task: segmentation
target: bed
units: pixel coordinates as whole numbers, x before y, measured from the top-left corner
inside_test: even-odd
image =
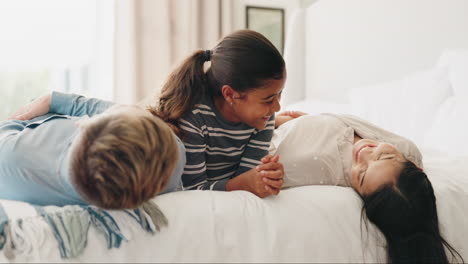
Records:
[[[26,248],[18,244],[13,258],[0,254],[0,262],[78,262],[253,262],[342,262],[346,263],[367,262],[381,262],[385,260],[384,241],[378,231],[364,219],[361,223],[361,200],[350,188],[330,186],[303,186],[282,191],[278,196],[261,199],[247,192],[239,191],[228,193],[223,192],[191,191],[167,194],[157,197],[155,201],[167,217],[169,225],[154,234],[149,233],[123,215],[116,215],[115,218],[127,240],[122,242],[119,248],[108,249],[103,235],[92,225],[88,231],[87,244],[82,253],[73,258],[62,258],[52,230],[42,217],[36,216],[30,205],[18,202],[0,201],[12,217],[10,221],[21,219],[33,226],[30,237],[34,242]],[[468,231],[466,220],[468,209],[468,170],[466,166],[466,159],[452,157],[435,152],[424,151],[427,171],[435,189],[442,233],[466,260],[468,253],[468,246],[466,242]]]
[[[12,234],[0,233],[0,243],[5,242],[0,254],[0,262],[237,262],[330,262],[334,263],[381,262],[386,260],[385,241],[379,231],[361,215],[362,204],[358,195],[350,188],[334,186],[303,186],[282,190],[278,196],[261,199],[248,192],[187,191],[161,195],[153,199],[167,218],[168,225],[158,230],[149,220],[143,226],[144,213],[140,218],[118,211],[107,211],[114,221],[105,223],[117,225],[116,233],[106,234],[99,223],[93,222],[79,235],[70,237],[68,248],[79,245],[81,249],[75,252],[62,252],[63,245],[47,218],[39,214],[36,207],[22,202],[0,200],[4,221],[0,221],[0,230],[7,225],[16,232]],[[306,79],[316,74],[294,55],[301,47],[308,48],[303,42],[286,46],[286,58],[289,71],[283,104],[285,110],[301,110],[312,114],[324,112],[356,114],[372,122],[410,138],[420,146],[424,158],[425,170],[433,184],[436,194],[441,234],[468,261],[468,169],[468,143],[465,139],[468,132],[468,49],[454,49],[439,53],[439,58],[427,67],[411,69],[388,81],[388,75],[378,80],[361,80],[359,85],[333,90],[331,86],[320,92],[320,84]],[[298,11],[291,25],[311,20],[306,16],[321,11],[312,6]],[[288,40],[301,40],[300,34],[310,34],[305,27],[301,30],[289,30]],[[76,225],[75,217],[88,216],[79,208],[73,208],[69,226]],[[71,208],[46,208],[51,212],[62,214]],[[330,92],[339,93],[338,100],[331,100]],[[323,4],[317,8],[333,8]],[[1,236],[10,240],[2,241]]]

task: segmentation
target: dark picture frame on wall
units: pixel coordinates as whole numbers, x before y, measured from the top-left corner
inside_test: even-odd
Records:
[[[285,12],[283,8],[272,8],[256,6],[246,6],[246,28],[259,32],[269,39],[282,54],[284,50],[285,28]]]

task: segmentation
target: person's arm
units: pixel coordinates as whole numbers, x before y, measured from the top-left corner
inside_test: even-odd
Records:
[[[277,115],[275,119],[275,128],[277,128],[283,124],[289,121],[304,115],[308,114],[303,112],[297,111],[285,111],[287,112],[283,112]]]
[[[261,159],[269,154],[268,152],[272,137],[275,124],[275,116],[273,115],[268,122],[266,126],[263,130],[254,132],[249,141],[243,153],[239,167],[235,175],[239,175],[251,169],[255,168],[259,165],[262,164]]]
[[[74,116],[80,116],[87,115],[92,116],[101,113],[113,105],[115,103],[107,101],[91,98],[87,98],[82,96],[71,94],[67,94],[56,92],[39,97],[30,103],[22,107],[10,116],[7,118],[10,120],[29,120],[46,114],[50,112],[58,114]]]
[[[275,117],[273,115],[263,130],[255,133],[251,138],[244,152],[238,169],[236,173],[236,177],[230,180],[227,185],[226,190],[230,191],[235,190],[246,190],[251,192],[260,197],[265,197],[269,195],[274,195],[278,194],[283,183],[284,170],[282,165],[279,161],[279,157],[277,156],[272,158],[268,153],[268,151],[273,132],[275,121],[274,122]]]
[[[91,116],[99,114],[103,112],[115,104],[115,103],[94,98],[87,98],[83,96],[74,94],[69,94],[57,92],[53,91],[51,95],[50,108],[49,112],[66,115],[75,116],[82,116],[86,115]]]
[[[206,144],[202,129],[193,115],[189,115],[182,119],[179,126],[183,134],[184,138],[183,140],[186,151],[186,164],[184,168],[184,172],[182,176],[184,188],[188,190],[225,190],[225,181],[210,182],[207,180],[206,163]]]
[[[275,158],[273,162],[269,162],[271,157],[265,157],[265,164],[260,165],[258,169],[254,166],[249,165],[236,177],[232,179],[228,178],[215,181],[210,181],[207,176],[206,169],[206,154],[207,147],[201,124],[198,123],[196,117],[190,115],[182,119],[179,126],[184,134],[184,143],[186,151],[187,162],[184,171],[183,178],[184,188],[188,190],[211,190],[226,191],[243,190],[251,192],[260,197],[266,197],[266,196],[279,193],[280,186],[282,183],[283,171],[282,164],[278,162],[278,158]],[[271,179],[279,180],[271,184]],[[262,163],[259,158],[258,164]],[[276,186],[272,189],[270,186]],[[252,149],[253,153],[256,150]]]

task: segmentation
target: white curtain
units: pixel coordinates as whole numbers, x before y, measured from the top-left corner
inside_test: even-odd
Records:
[[[146,98],[151,100],[160,89],[170,71],[195,49],[211,49],[221,37],[233,31],[233,1],[229,0],[117,0],[115,13],[114,90],[114,100],[120,103],[136,103]]]

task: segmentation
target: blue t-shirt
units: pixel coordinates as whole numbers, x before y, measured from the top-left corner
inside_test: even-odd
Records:
[[[72,143],[81,131],[75,122],[102,113],[115,103],[75,95],[52,92],[50,113],[27,121],[9,120],[11,121],[0,122],[0,199],[18,200],[40,205],[55,205],[60,206],[74,204],[87,204],[76,191],[70,180],[70,148]],[[181,141],[177,138],[179,157],[176,167],[171,176],[170,182],[163,193],[182,189],[181,177],[185,163],[185,149]]]

